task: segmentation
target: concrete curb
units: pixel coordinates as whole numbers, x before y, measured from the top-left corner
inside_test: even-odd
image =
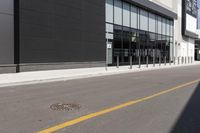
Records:
[[[161,69],[169,69],[173,68],[189,66],[200,65],[200,62],[196,62],[192,64],[174,65],[173,64],[171,65],[167,64],[167,66],[164,66],[163,63],[160,67],[157,63],[155,68],[153,65],[149,65],[148,69],[145,64],[141,66],[143,67],[139,68],[135,65],[132,69],[129,69],[129,66],[123,66],[118,69],[115,67],[108,67],[108,69],[106,72],[105,68],[100,67],[98,68],[90,68],[76,69],[58,70],[40,71],[32,72],[28,72],[9,74],[1,74],[0,77],[0,87],[8,87],[15,86],[26,85],[35,84],[52,82],[63,81],[78,79],[88,78],[95,77],[111,75],[123,74],[130,73],[145,71],[149,71]]]

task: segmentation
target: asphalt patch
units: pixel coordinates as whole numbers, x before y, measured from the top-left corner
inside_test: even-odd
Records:
[[[50,107],[51,110],[56,111],[69,111],[78,110],[82,107],[78,104],[70,103],[54,103],[56,104],[52,104]]]

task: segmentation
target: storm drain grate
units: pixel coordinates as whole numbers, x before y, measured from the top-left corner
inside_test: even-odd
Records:
[[[55,103],[57,104],[52,104],[50,107],[51,110],[58,111],[66,111],[79,110],[81,106],[78,104],[66,103],[68,104],[64,103]]]

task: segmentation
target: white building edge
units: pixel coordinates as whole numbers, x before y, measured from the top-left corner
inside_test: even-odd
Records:
[[[174,44],[173,56],[177,58],[180,57],[192,57],[193,61],[195,58],[194,59],[195,53],[195,40],[196,40],[200,39],[200,30],[197,29],[197,19],[193,19],[195,18],[190,16],[191,15],[185,14],[187,15],[186,20],[186,28],[190,31],[196,34],[198,34],[198,37],[196,38],[191,37],[183,35],[182,33],[183,23],[183,9],[184,7],[182,2],[184,2],[184,0],[149,0],[164,7],[176,13],[177,15],[177,19],[174,20]]]

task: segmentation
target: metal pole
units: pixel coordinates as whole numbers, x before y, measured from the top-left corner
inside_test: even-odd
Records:
[[[171,55],[169,61],[170,67],[171,65]]]
[[[190,59],[188,55],[188,64],[190,64]]]
[[[179,59],[181,57],[176,57],[178,58],[178,64],[180,64],[180,60]]]
[[[155,67],[155,55],[153,55],[153,67]]]
[[[165,61],[165,67],[166,65],[166,55],[164,59]]]
[[[176,57],[173,58],[174,66],[176,63]]]
[[[181,55],[180,60],[180,64],[183,64],[183,57]]]
[[[139,55],[139,68],[141,68],[141,57]]]
[[[159,55],[159,66],[161,66],[161,55]]]
[[[130,69],[132,69],[132,56],[130,56]]]
[[[188,64],[190,64],[190,60],[188,55],[187,60],[188,60]]]
[[[108,66],[106,62],[105,67],[106,72],[108,69],[107,68]]]
[[[106,71],[108,70],[108,52],[107,52],[107,55],[106,56],[107,56],[107,58],[106,58],[105,69]],[[108,51],[108,50],[107,50]]]
[[[148,56],[146,56],[146,65],[148,69]]]
[[[119,56],[117,56],[117,68],[119,68]]]
[[[108,43],[108,39],[106,39],[106,56],[105,69],[107,72],[108,62],[108,45],[107,47]]]
[[[191,55],[191,65],[193,62],[193,57]]]
[[[185,64],[187,64],[187,57],[185,55]]]

